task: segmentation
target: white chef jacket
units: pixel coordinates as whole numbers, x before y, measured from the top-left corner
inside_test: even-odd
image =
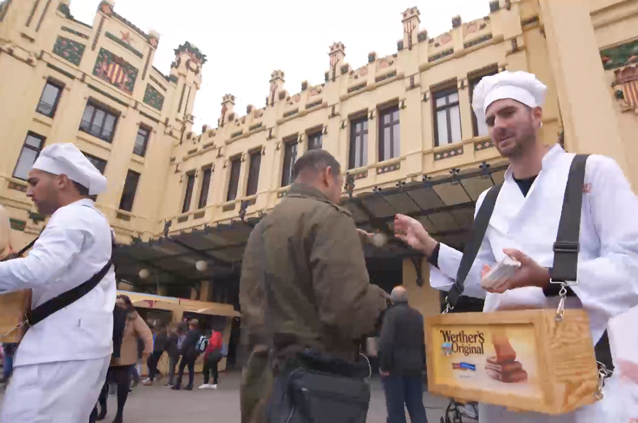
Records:
[[[85,282],[102,269],[111,257],[112,243],[112,232],[107,220],[90,199],[84,199],[58,209],[54,214],[27,257],[0,263],[0,293],[28,288],[32,289],[32,304],[33,308]],[[112,351],[112,313],[115,305],[116,287],[114,270],[112,266],[98,286],[74,303],[51,315],[28,330],[17,351],[15,366],[19,366],[64,361],[97,359],[109,356]]]
[[[567,297],[566,307],[583,309],[588,313],[593,342],[597,343],[606,329],[608,319],[638,305],[638,200],[621,170],[613,159],[593,154],[587,159],[580,229],[580,248],[578,266],[578,284],[572,288],[577,297]],[[480,250],[465,283],[465,295],[485,298],[484,311],[515,309],[556,308],[559,298],[546,298],[541,288],[531,287],[509,290],[502,294],[487,293],[480,287],[481,271],[484,264],[492,265],[504,257],[503,248],[515,248],[529,256],[542,266],[553,267],[553,246],[557,233],[569,171],[574,154],[569,154],[556,144],[544,155],[541,171],[525,197],[513,178],[512,171],[508,169]],[[456,276],[462,253],[441,243],[438,260],[438,268],[431,266],[430,283],[436,289],[449,290]],[[476,204],[477,213],[487,192],[483,192]]]

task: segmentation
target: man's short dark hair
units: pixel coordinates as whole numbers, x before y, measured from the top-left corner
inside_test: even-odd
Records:
[[[84,197],[89,197],[89,189],[78,183],[74,181],[71,181],[77,190],[80,195]]]
[[[297,178],[302,172],[309,171],[319,172],[331,166],[334,176],[341,174],[341,166],[334,156],[324,150],[311,150],[306,152],[303,156],[296,161],[293,170],[293,180]]]

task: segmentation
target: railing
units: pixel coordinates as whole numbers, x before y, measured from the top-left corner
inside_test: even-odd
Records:
[[[44,101],[40,101],[37,107],[36,111],[41,114],[49,117],[53,117],[55,105]]]
[[[91,124],[91,121],[82,120],[80,127],[80,131],[81,130],[90,134],[105,141],[110,142],[112,141],[112,135],[113,131]]]

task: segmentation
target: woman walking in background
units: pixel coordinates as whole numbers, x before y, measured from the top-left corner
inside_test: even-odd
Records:
[[[169,339],[166,325],[162,322],[157,322],[154,326],[153,330],[154,334],[153,345],[153,352],[151,356],[150,355],[147,362],[148,368],[148,378],[142,382],[146,386],[152,386],[155,376],[159,374],[158,367],[159,362],[163,354],[167,348]],[[158,381],[161,377],[161,373],[158,378]]]
[[[179,324],[171,324],[166,347],[167,354],[169,359],[168,372],[168,382],[166,386],[171,388],[174,386],[175,372],[177,365],[180,359],[180,355],[179,351],[187,330],[187,326],[184,322]]]
[[[129,297],[122,295],[118,295],[116,302],[116,306],[126,310],[127,314],[119,358],[112,358],[107,377],[106,388],[109,380],[113,381],[117,387],[117,404],[118,408],[116,416],[112,423],[123,423],[123,410],[128,396],[131,383],[132,372],[137,362],[138,356],[138,349],[137,342],[138,338],[143,340],[144,345],[143,354],[146,358],[153,350],[153,342],[151,330],[136,311]],[[101,410],[96,420],[103,420],[107,413],[106,403],[108,388],[102,390],[100,397]]]
[[[218,364],[222,357],[223,338],[221,332],[213,329],[204,357],[204,367],[203,372],[204,382],[198,389],[217,389],[218,379]],[[209,385],[210,376],[211,372],[213,377],[213,383]]]

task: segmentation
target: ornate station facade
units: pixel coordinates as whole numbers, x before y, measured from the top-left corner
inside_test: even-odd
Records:
[[[109,179],[109,191],[97,198],[97,204],[110,220],[122,246],[118,252],[118,276],[123,284],[138,290],[237,304],[237,289],[244,244],[254,224],[287,195],[294,160],[308,150],[322,148],[338,157],[347,179],[342,205],[350,209],[359,228],[390,233],[393,215],[400,212],[415,216],[439,239],[461,249],[466,240],[478,194],[502,180],[506,165],[487,135],[485,123],[477,121],[471,110],[472,91],[482,77],[505,70],[534,72],[550,89],[544,110],[542,136],[547,144],[561,142],[567,150],[614,156],[634,185],[638,182],[638,168],[629,165],[638,155],[638,0],[593,0],[578,3],[568,0],[485,0],[486,16],[470,23],[453,16],[449,32],[431,35],[421,25],[417,7],[402,12],[403,32],[395,53],[384,57],[370,51],[367,63],[349,64],[344,43],[335,43],[329,48],[323,84],[287,87],[282,69],[264,76],[264,102],[236,111],[233,94],[223,96],[221,114],[215,124],[194,129],[193,106],[207,57],[188,41],[177,48],[169,76],[152,66],[160,36],[142,31],[116,12],[113,0],[102,1],[91,27],[75,20],[68,0],[5,0],[0,6],[0,132],[4,148],[0,161],[0,201],[11,213],[15,247],[21,247],[41,231],[45,223],[26,196],[25,174],[45,144],[73,141]],[[429,275],[421,257],[395,241],[382,248],[366,247],[365,252],[372,282],[388,288],[402,283],[410,290],[411,302],[425,314],[439,313],[440,297],[422,282]]]

